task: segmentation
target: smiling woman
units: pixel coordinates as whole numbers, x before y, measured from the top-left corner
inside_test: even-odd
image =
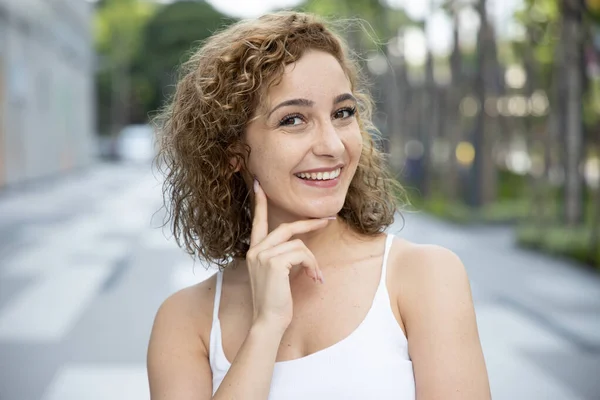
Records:
[[[397,184],[387,174],[383,155],[372,140],[371,98],[363,88],[356,63],[351,59],[342,39],[314,15],[284,12],[244,21],[213,35],[184,66],[173,100],[157,120],[161,136],[160,160],[166,174],[164,190],[167,208],[177,242],[191,254],[220,266],[220,271],[210,279],[173,294],[159,307],[148,348],[148,369],[152,399],[416,399],[489,399],[487,376],[476,327],[468,280],[460,260],[446,249],[412,244],[383,231],[392,223],[397,208],[394,193]]]

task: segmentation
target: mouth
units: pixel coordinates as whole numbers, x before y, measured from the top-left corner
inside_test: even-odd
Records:
[[[295,174],[294,175],[299,178],[308,181],[330,181],[334,180],[339,177],[341,173],[342,167],[339,167],[330,171],[308,172],[303,172]]]

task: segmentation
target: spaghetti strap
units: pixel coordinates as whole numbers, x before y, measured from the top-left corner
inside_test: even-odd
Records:
[[[222,270],[216,273],[217,280],[216,285],[214,304],[213,313],[213,322],[218,321],[218,316],[222,290],[223,274]]]
[[[387,236],[385,246],[382,268],[380,280],[380,287],[381,285],[385,286],[386,284],[387,268],[388,259],[391,247],[393,241],[394,235],[388,233]]]

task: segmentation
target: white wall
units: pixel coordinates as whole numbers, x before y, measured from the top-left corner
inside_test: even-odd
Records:
[[[82,0],[0,0],[0,73],[4,73],[0,80],[0,137],[0,186],[40,178],[87,165],[93,161],[95,140],[93,115],[93,78],[94,60],[91,33],[92,5]]]

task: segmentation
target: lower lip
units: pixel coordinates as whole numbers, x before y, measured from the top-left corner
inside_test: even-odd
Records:
[[[334,187],[339,183],[341,174],[336,177],[336,178],[328,180],[307,180],[300,178],[296,176],[296,178],[302,182],[302,183],[307,185],[310,186],[322,188],[330,188]]]

